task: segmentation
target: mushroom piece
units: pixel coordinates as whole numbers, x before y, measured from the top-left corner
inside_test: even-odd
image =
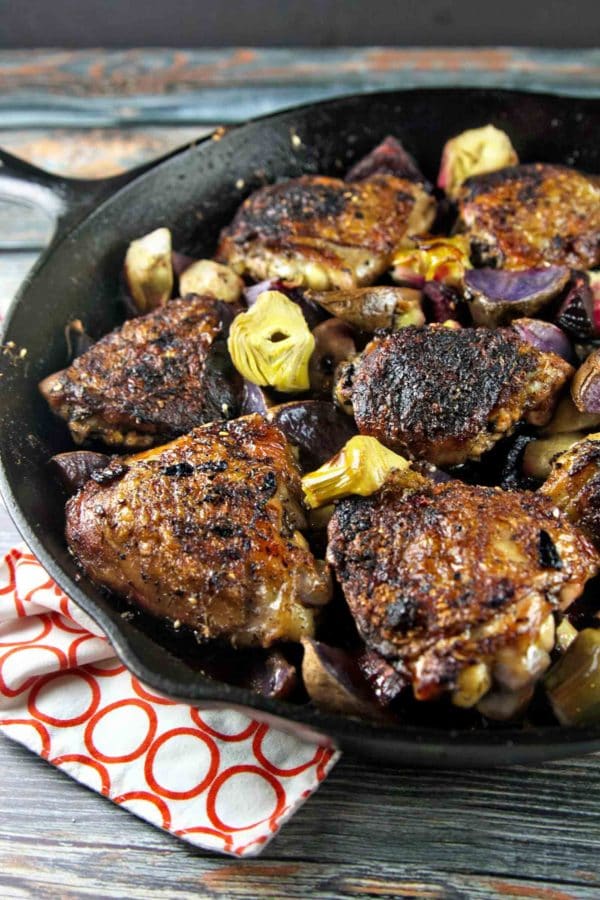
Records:
[[[551,435],[572,432],[583,432],[597,429],[600,424],[600,413],[589,413],[581,412],[575,405],[570,395],[566,394],[560,401],[551,420],[545,427],[542,432],[546,435]]]
[[[82,450],[62,453],[55,455],[49,460],[49,465],[54,474],[58,477],[69,494],[75,493],[92,477],[94,473],[99,472],[106,468],[110,462],[110,457],[105,454]]]
[[[382,328],[395,330],[408,325],[422,325],[426,321],[421,306],[421,292],[412,288],[383,286],[370,287],[345,290],[316,292],[306,291],[307,298],[319,304],[332,315],[365,332],[372,333]]]
[[[583,432],[567,432],[555,434],[549,437],[530,441],[525,448],[523,455],[523,471],[526,476],[544,480],[549,476],[552,466],[552,462],[556,456],[568,450],[578,441],[584,437]]]
[[[354,659],[342,650],[311,639],[302,639],[304,653],[302,665],[302,674],[307,693],[319,708],[327,712],[340,713],[378,720],[387,718],[385,712],[378,704]]]
[[[179,290],[182,297],[189,294],[206,295],[227,303],[234,303],[240,300],[244,286],[242,279],[229,267],[209,259],[204,259],[193,262],[179,277]]]
[[[331,397],[333,389],[335,373],[338,365],[355,356],[357,351],[354,333],[351,327],[345,322],[337,318],[330,318],[318,325],[312,332],[315,342],[315,346],[309,362],[309,373],[310,387],[314,394],[320,396]]]

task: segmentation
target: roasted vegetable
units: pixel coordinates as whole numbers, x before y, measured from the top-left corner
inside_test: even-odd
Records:
[[[571,343],[563,331],[557,326],[549,322],[540,319],[526,318],[513,319],[511,325],[520,338],[543,352],[553,352],[571,364],[574,362],[574,353]]]
[[[356,433],[356,427],[353,419],[340,411],[330,402],[318,400],[304,400],[287,403],[272,407],[266,417],[281,429],[298,453],[300,467],[303,472],[308,472],[320,466],[337,453]]]
[[[319,708],[329,712],[335,712],[369,718],[382,719],[385,714],[373,696],[355,660],[341,649],[305,638],[302,642],[304,649],[302,674],[307,693]]]
[[[179,279],[179,290],[182,297],[190,294],[207,295],[228,303],[236,302],[241,298],[244,284],[241,278],[229,267],[209,259],[203,259],[195,262],[183,271]]]
[[[462,669],[457,678],[457,685],[452,693],[451,700],[454,705],[463,708],[470,708],[476,705],[489,690],[492,683],[491,671],[489,665],[484,662],[479,662]]]
[[[566,651],[577,637],[579,633],[575,627],[571,623],[565,616],[556,628],[556,649],[562,653]]]
[[[523,456],[523,473],[529,477],[540,479],[545,479],[550,473],[552,461],[556,456],[564,452],[584,436],[581,432],[569,432],[565,433],[554,434],[550,437],[531,441],[527,444]]]
[[[464,278],[466,294],[474,321],[478,324],[492,327],[505,324],[515,318],[534,315],[560,293],[567,283],[570,273],[568,268],[559,266],[537,268],[518,271],[499,270],[490,268],[476,269],[467,272]]]
[[[126,254],[124,268],[127,285],[137,310],[144,314],[166,303],[171,298],[174,282],[172,259],[171,232],[166,228],[160,228],[130,243]]]
[[[430,322],[443,323],[459,319],[464,325],[468,320],[469,315],[467,306],[463,299],[462,295],[457,289],[438,281],[428,281],[423,285],[422,296],[422,304],[426,320]]]
[[[587,628],[580,632],[561,658],[554,665],[545,677],[545,688],[553,710],[561,725],[592,725],[600,722],[600,629]]]
[[[507,134],[491,125],[479,128],[467,130],[448,141],[444,146],[437,183],[450,197],[455,198],[462,183],[471,176],[487,173],[518,163],[518,156]]]
[[[581,412],[593,414],[600,413],[600,349],[592,352],[584,361],[575,374],[571,383],[571,394],[574,404]]]
[[[569,394],[566,394],[559,403],[551,420],[543,430],[544,434],[551,435],[569,432],[583,432],[595,429],[600,425],[600,414],[582,412],[578,410]]]
[[[339,364],[354,357],[357,353],[353,330],[346,322],[336,318],[330,318],[317,326],[313,331],[315,346],[309,362],[309,373],[310,387],[315,396],[326,397],[331,397],[336,369]]]
[[[108,466],[110,459],[109,455],[90,451],[72,451],[54,455],[49,462],[49,466],[58,477],[68,492],[73,493],[80,489],[95,472],[100,471]]]
[[[307,390],[309,386],[308,364],[315,345],[315,340],[299,307],[280,292],[268,291],[262,293],[256,302],[248,311],[237,316],[232,323],[227,345],[235,367],[244,377],[258,385],[264,386],[269,385],[284,393]]]
[[[549,476],[540,490],[553,501],[558,508],[600,549],[600,433],[584,435],[553,460]],[[559,434],[558,438],[571,436]]]
[[[403,470],[410,467],[408,461],[380,444],[375,438],[359,435],[350,439],[339,453],[317,470],[305,475],[301,481],[308,505],[312,507],[321,506],[351,494],[366,496],[378,490],[393,470]]]
[[[352,182],[359,181],[377,174],[391,175],[420,183],[427,184],[426,180],[413,157],[408,153],[400,142],[394,136],[387,136],[384,140],[365,156],[358,161],[348,172],[345,180]]]
[[[554,318],[555,323],[575,340],[586,341],[595,337],[600,331],[600,321],[597,322],[594,307],[594,295],[590,283],[589,275],[580,271],[574,273],[567,287],[567,291],[559,306]]]
[[[462,286],[466,270],[470,268],[468,241],[461,234],[453,237],[412,237],[413,248],[403,249],[394,254],[392,276],[397,283],[406,282],[411,285],[422,286],[425,281],[439,281],[452,286]]]
[[[371,333],[382,328],[395,329],[409,325],[422,325],[426,321],[421,308],[421,292],[410,288],[380,286],[347,290],[318,292],[312,291],[306,292],[307,298],[319,304],[332,315],[366,332]]]

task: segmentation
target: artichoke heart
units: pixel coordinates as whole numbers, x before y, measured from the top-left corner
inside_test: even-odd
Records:
[[[247,311],[237,316],[232,323],[228,340],[228,348],[235,367],[241,375],[256,385],[272,387],[282,392],[297,392],[309,389],[309,361],[315,345],[315,340],[298,305],[278,291],[264,291],[258,298],[255,304]]]
[[[134,241],[129,245],[125,259],[124,268],[126,281],[133,300],[140,313],[146,313],[166,303],[171,298],[174,282],[172,262],[172,243],[170,230],[166,228],[160,228]]]
[[[451,198],[456,198],[461,186],[468,177],[484,174],[518,163],[518,157],[508,135],[504,132],[489,124],[487,126],[467,130],[454,137],[445,144],[437,183]]]
[[[456,235],[452,237],[439,237],[413,238],[414,247],[400,250],[393,257],[393,276],[396,281],[408,281],[412,283],[419,278],[425,281],[439,281],[452,286],[462,286],[465,271],[471,268],[469,257],[469,243],[463,235]]]
[[[305,475],[301,481],[307,504],[314,509],[351,494],[367,496],[380,488],[393,470],[403,470],[409,468],[409,462],[384,446],[374,437],[358,435],[350,439],[334,457],[318,469]]]

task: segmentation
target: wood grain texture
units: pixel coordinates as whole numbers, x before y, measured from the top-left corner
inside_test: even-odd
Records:
[[[600,50],[528,50],[509,48],[374,48],[298,49],[232,48],[228,50],[147,50],[0,51],[0,119],[4,127],[57,126],[88,127],[147,122],[166,123],[236,122],[290,105],[354,92],[437,85],[470,86],[499,86],[600,96]]]
[[[453,773],[392,769],[345,757],[313,798],[257,860],[234,861],[198,851],[144,823],[77,784],[19,746],[0,737],[0,898],[41,900],[94,898],[145,898],[163,900],[196,897],[443,898],[532,898],[536,900],[591,900],[600,896],[600,755],[535,768]],[[157,156],[190,138],[189,122],[212,122],[216,105],[231,96],[230,116],[285,98],[310,99],[313,91],[363,89],[374,83],[460,83],[462,77],[510,85],[530,74],[530,83],[591,91],[600,56],[500,50],[466,54],[462,51],[335,51],[291,54],[287,51],[171,52],[0,54],[0,107],[3,125],[20,124],[0,132],[0,143],[37,164],[63,174],[104,175]],[[0,315],[51,233],[49,221],[37,212],[0,203]],[[0,552],[18,538],[3,506],[0,510]],[[86,125],[153,120],[166,125],[86,131]]]

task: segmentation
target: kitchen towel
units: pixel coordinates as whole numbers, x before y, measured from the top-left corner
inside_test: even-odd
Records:
[[[234,710],[207,710],[172,701],[143,685],[121,664],[97,625],[65,595],[25,546],[16,547],[6,555],[0,568],[0,730],[79,781],[143,819],[195,845],[235,856],[256,856],[318,786],[340,755],[330,748],[302,741]]]

